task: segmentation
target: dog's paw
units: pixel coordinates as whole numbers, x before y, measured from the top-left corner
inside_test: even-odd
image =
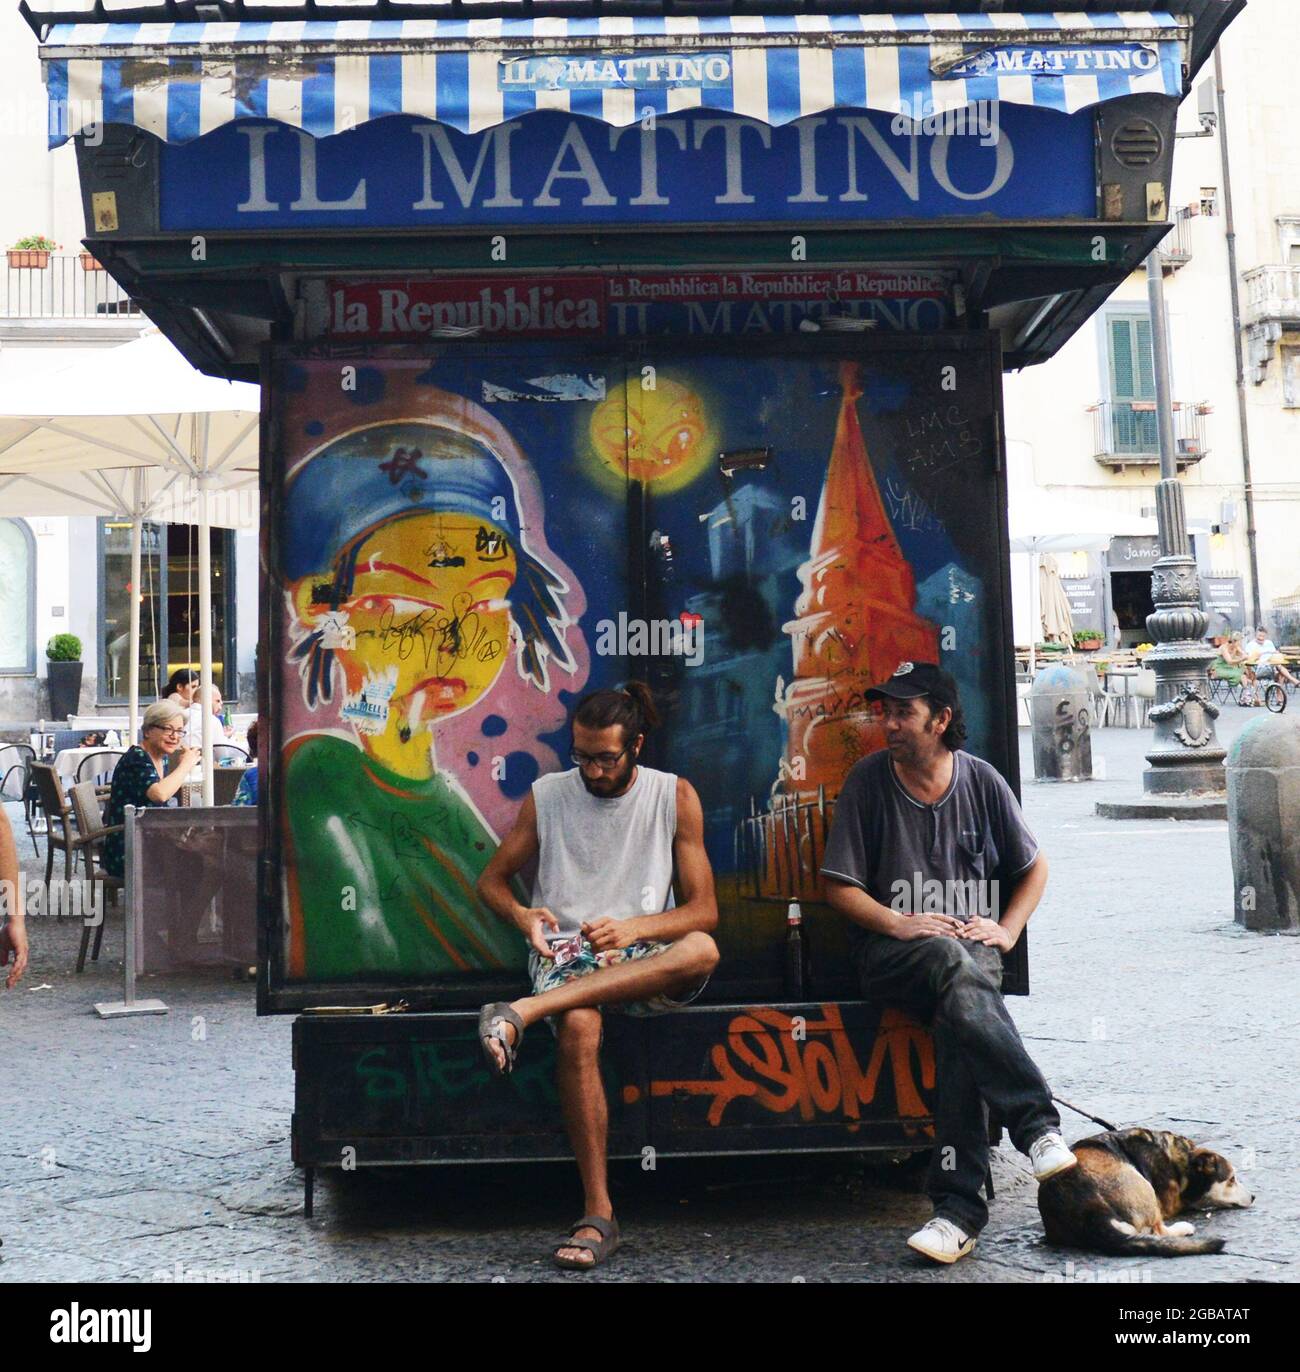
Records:
[[[1189,1222],[1183,1221],[1166,1226],[1164,1231],[1166,1236],[1181,1237],[1190,1236],[1195,1233],[1195,1226]]]

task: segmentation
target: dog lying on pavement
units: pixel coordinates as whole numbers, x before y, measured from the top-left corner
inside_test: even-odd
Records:
[[[1194,1227],[1188,1222],[1166,1223],[1182,1211],[1198,1208],[1245,1208],[1255,1199],[1236,1177],[1233,1167],[1224,1157],[1170,1132],[1130,1127],[1094,1135],[1072,1144],[1078,1165],[1047,1180],[1038,1188],[1038,1203],[1048,1243],[1119,1255],[1180,1256],[1221,1252],[1226,1241],[1220,1238],[1193,1238]]]

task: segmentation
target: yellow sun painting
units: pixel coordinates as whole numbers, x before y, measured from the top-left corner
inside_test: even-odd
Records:
[[[629,377],[622,386],[614,388],[594,411],[590,425],[591,444],[604,472],[623,480],[625,476],[667,492],[682,488],[698,477],[715,454],[716,440],[700,397],[685,385],[660,375],[651,390],[645,387],[640,376]]]

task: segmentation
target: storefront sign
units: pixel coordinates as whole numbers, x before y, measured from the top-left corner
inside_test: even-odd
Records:
[[[409,227],[760,223],[807,226],[823,223],[983,216],[1004,221],[1096,216],[1092,116],[1007,105],[993,124],[973,119],[965,132],[903,120],[886,113],[837,111],[776,127],[727,113],[683,112],[618,128],[548,110],[470,136],[429,120],[397,115],[322,140],[265,120],[228,125],[190,143],[161,146],[160,220],[162,231]]]
[[[1100,577],[1061,578],[1061,584],[1070,606],[1072,623],[1075,630],[1096,629],[1105,637],[1103,583]]]
[[[1148,73],[1160,68],[1159,50],[1152,44],[1117,44],[1109,46],[1059,46],[1043,47],[1027,46],[999,47],[978,50],[943,72],[948,78],[967,78],[1018,75],[1060,77],[1101,73]]]
[[[477,329],[488,335],[528,337],[726,336],[789,333],[832,315],[874,322],[880,328],[920,333],[942,329],[949,321],[948,281],[936,270],[843,270],[808,271],[654,272],[611,276],[489,277],[327,283],[323,318],[318,315],[313,332],[337,339],[397,341],[426,337],[447,329]]]
[[[526,56],[502,58],[498,71],[498,88],[507,91],[632,89],[641,92],[686,88],[705,89],[724,86],[733,78],[731,53],[723,52],[676,54],[659,53],[619,56],[604,54]]]
[[[1244,591],[1242,577],[1201,577],[1202,607],[1211,617],[1210,632],[1221,632],[1224,627],[1233,630],[1242,630],[1244,626]],[[1222,624],[1216,623],[1216,616],[1222,616]]]
[[[1111,541],[1107,556],[1107,565],[1113,571],[1151,570],[1160,556],[1159,539],[1154,536],[1115,536]]]

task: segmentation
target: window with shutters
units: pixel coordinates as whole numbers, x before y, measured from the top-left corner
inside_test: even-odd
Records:
[[[1158,433],[1155,403],[1154,360],[1150,318],[1147,314],[1108,316],[1109,371],[1113,452],[1121,454],[1158,453]]]

